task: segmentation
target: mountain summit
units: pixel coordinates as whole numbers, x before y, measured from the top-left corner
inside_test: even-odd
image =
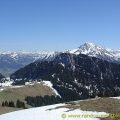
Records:
[[[90,43],[86,43],[82,45],[76,49],[68,51],[70,52],[68,53],[76,54],[76,55],[80,54],[84,54],[89,56],[98,58],[112,62],[119,63],[120,63],[120,50],[115,51],[110,49],[98,46],[96,44]]]

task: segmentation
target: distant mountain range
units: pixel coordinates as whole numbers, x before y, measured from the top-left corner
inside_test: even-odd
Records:
[[[44,60],[48,59],[46,60],[51,60],[54,56],[55,55],[58,53],[54,52],[32,52],[34,53],[30,52],[0,52],[0,74],[1,72],[4,76],[8,76],[17,70],[37,60]]]
[[[45,61],[49,61],[54,59],[56,55],[60,54],[60,52],[0,52],[0,74],[1,72],[4,76],[8,76],[17,70],[37,60],[42,61],[40,60]],[[108,61],[116,63],[120,63],[120,50],[115,51],[110,49],[107,49],[103,47],[100,47],[92,43],[86,43],[82,45],[76,49],[63,52],[65,53],[69,53],[78,55],[79,54],[84,54],[89,56],[98,58]]]

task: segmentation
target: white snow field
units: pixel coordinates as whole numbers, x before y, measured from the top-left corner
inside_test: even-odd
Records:
[[[120,96],[118,97],[110,97],[112,98],[120,100]]]
[[[0,116],[0,120],[100,120],[99,117],[97,118],[94,117],[97,116],[108,116],[108,114],[104,112],[97,112],[87,111],[83,111],[79,109],[74,110],[70,110],[67,108],[62,107],[64,108],[60,107],[63,106],[65,106],[65,104],[58,104],[54,105],[46,106],[42,107],[34,108],[23,110],[18,111],[5,114],[1,115]],[[90,115],[94,116],[93,118],[91,117],[86,117],[84,116],[86,115]],[[83,115],[84,117],[79,117]]]

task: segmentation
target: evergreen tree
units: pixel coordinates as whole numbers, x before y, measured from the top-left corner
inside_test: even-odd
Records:
[[[5,105],[5,102],[2,102],[2,107],[6,106]]]
[[[5,106],[8,106],[9,105],[7,101],[5,101]]]
[[[11,107],[15,107],[15,105],[13,101],[9,101],[8,106]]]
[[[26,107],[25,108],[25,103],[23,102],[21,102],[21,108],[25,109]]]
[[[17,100],[16,105],[17,108],[24,108],[25,110],[25,103],[19,100]]]
[[[27,103],[28,104],[34,107],[37,107],[46,105],[50,105],[62,102],[63,100],[58,96],[50,96],[46,95],[43,97],[39,96],[33,97],[29,97],[31,96],[26,97],[25,100]]]
[[[17,100],[16,105],[17,108],[21,108],[20,101],[21,100]]]

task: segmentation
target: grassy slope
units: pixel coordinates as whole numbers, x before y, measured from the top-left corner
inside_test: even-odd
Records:
[[[30,85],[18,88],[9,88],[1,92],[0,93],[0,103],[3,101],[7,100],[11,100],[16,101],[18,99],[25,101],[24,100],[26,96],[38,96],[51,95],[55,95],[52,90],[48,87],[47,86],[43,86],[43,84],[37,84],[33,85]]]
[[[115,99],[111,98],[101,98],[99,99],[94,100],[84,101],[80,102],[80,105],[81,109],[85,110],[94,111],[102,112],[102,111],[113,114],[120,114],[120,100]],[[102,119],[100,120],[120,120],[120,119],[116,118],[104,118]]]
[[[85,101],[81,101],[79,104],[81,108],[81,109],[86,110],[86,109],[90,111],[95,111],[102,112],[103,111],[109,113],[120,113],[120,100],[115,99],[111,98],[98,98],[100,99],[95,99],[91,100],[87,101],[89,100]]]
[[[22,110],[18,108],[6,107],[1,107],[0,105],[0,115],[3,114],[15,111],[20,110]]]
[[[50,95],[55,95],[55,93],[53,93],[52,89],[47,86],[43,86],[42,82],[41,84],[30,85],[18,88],[9,88],[5,90],[0,92],[0,114],[11,112],[16,110],[20,110],[19,109],[7,107],[3,107],[2,108],[1,103],[6,100],[8,101],[12,101],[11,100],[15,102],[18,100],[16,99],[18,99],[25,102],[24,100],[26,96],[43,96],[48,95],[52,96]],[[27,107],[31,107],[29,106],[26,104]]]
[[[104,112],[114,114],[120,114],[120,100],[115,99],[111,98],[99,98],[95,99],[90,99],[81,101],[73,102],[68,102],[65,107],[64,105],[63,107],[69,108],[70,110],[79,109],[87,111],[91,111]],[[100,120],[120,120],[120,119],[116,118],[104,118],[102,119]]]

